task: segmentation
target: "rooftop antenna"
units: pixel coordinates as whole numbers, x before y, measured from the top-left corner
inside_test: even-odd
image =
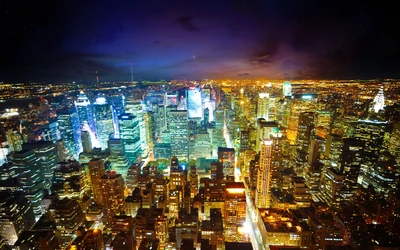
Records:
[[[130,62],[131,78],[131,83],[133,83],[133,71],[132,62]]]

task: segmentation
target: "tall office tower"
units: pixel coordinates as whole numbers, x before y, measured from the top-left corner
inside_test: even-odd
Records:
[[[124,182],[121,175],[116,173],[115,171],[110,171],[106,173],[101,177],[101,182],[102,198],[104,206],[104,212],[106,224],[111,228],[112,222],[112,217],[119,214],[125,212],[124,186]]]
[[[324,139],[317,136],[311,140],[311,141],[309,153],[308,158],[308,166],[304,174],[304,176],[306,183],[310,190],[310,194],[315,194],[319,192],[320,190],[321,173],[323,172],[323,163],[320,161],[322,153],[324,152],[325,143]]]
[[[108,141],[108,148],[110,152],[109,157],[108,155],[108,160],[111,164],[111,168],[121,174],[123,178],[125,178],[127,173],[128,168],[130,165],[130,163],[127,157],[125,156],[123,148],[122,139],[110,138]]]
[[[76,161],[66,161],[57,163],[56,167],[54,171],[54,177],[51,189],[52,193],[57,194],[60,199],[67,198],[76,200],[80,201],[85,194],[85,175],[84,170],[80,164]]]
[[[95,119],[93,113],[93,108],[88,98],[84,93],[85,92],[81,91],[76,101],[75,102],[75,106],[79,117],[80,127],[81,130],[86,130],[88,126],[92,133],[96,133]]]
[[[82,145],[81,140],[81,134],[79,118],[77,113],[75,107],[71,107],[65,109],[57,110],[58,120],[60,133],[66,147],[73,156],[77,159],[79,154],[82,150],[81,145]]]
[[[232,148],[226,148],[218,147],[218,163],[222,164],[223,173],[226,179],[229,176],[235,176],[236,167],[235,156],[235,150]]]
[[[73,238],[76,232],[79,228],[84,226],[85,220],[85,216],[81,208],[80,204],[76,201],[71,199],[66,198],[56,202],[49,208],[51,213],[55,220],[56,228],[56,232],[59,236],[59,242],[64,250]]]
[[[340,168],[340,174],[344,175],[344,179],[343,184],[341,188],[341,195],[343,199],[347,199],[352,196],[356,193],[358,187],[357,183],[361,168],[361,166],[364,162],[364,156],[363,151],[366,146],[364,142],[360,140],[353,138],[344,138],[343,141],[342,154],[342,158]]]
[[[385,105],[384,96],[383,87],[381,86],[377,94],[374,99],[372,109],[375,113],[378,113],[379,111],[384,109]]]
[[[103,235],[101,230],[97,229],[90,229],[86,231],[85,230],[84,228],[80,228],[77,232],[77,236],[75,239],[67,249],[67,250],[80,249],[102,250],[105,250]]]
[[[6,139],[10,148],[10,151],[13,152],[17,152],[22,150],[22,145],[25,141],[23,137],[23,135],[16,131],[10,130],[9,129],[6,133]]]
[[[188,142],[189,144],[189,158],[191,159],[204,158],[208,159],[211,158],[212,149],[209,135],[207,131],[200,131],[200,132],[196,134],[194,138],[193,138]]]
[[[320,198],[324,201],[330,206],[333,207],[337,207],[340,205],[341,195],[341,190],[344,179],[344,175],[340,173],[337,169],[332,168],[328,168],[324,174],[323,183],[321,183],[321,191]]]
[[[274,121],[276,118],[276,114],[275,116],[276,110],[276,106],[275,101],[276,103],[276,98],[271,96],[267,93],[259,93],[258,101],[257,106],[257,118],[263,118],[267,121]]]
[[[82,144],[82,148],[84,153],[90,153],[92,150],[93,149],[91,140],[91,136],[89,132],[87,131],[82,131],[81,138]]]
[[[364,165],[368,168],[372,167],[376,162],[380,153],[386,150],[384,143],[383,144],[386,131],[388,126],[388,122],[379,120],[359,120],[355,128],[354,132],[353,137],[359,139],[365,143],[365,147],[363,148],[364,158]],[[369,171],[366,168],[365,171]]]
[[[5,239],[9,246],[13,246],[17,240],[19,235],[25,230],[29,230],[33,226],[35,219],[31,206],[28,200],[25,198],[23,193],[21,192],[0,191],[0,238]]]
[[[275,122],[269,122],[262,118],[261,118],[257,120],[256,137],[256,141],[255,150],[256,152],[260,152],[261,148],[261,144],[262,140],[263,140],[270,137],[273,134],[281,133],[280,132],[278,128],[278,124]]]
[[[150,111],[145,111],[147,112],[143,112],[143,126],[144,124],[143,138],[141,137],[143,141],[142,143],[142,147],[145,149],[144,152],[149,152],[153,150],[154,144],[153,137],[154,139],[155,128],[154,117],[154,113]]]
[[[139,120],[133,115],[128,113],[124,113],[118,117],[119,123],[119,129],[123,147],[126,156],[131,162],[135,162],[140,157],[141,149],[141,144],[140,131]]]
[[[188,112],[184,110],[170,110],[168,118],[168,126],[170,131],[171,145],[171,155],[176,156],[179,160],[184,162],[188,162],[189,153],[188,150]]]
[[[51,141],[55,144],[57,140],[61,139],[61,135],[59,130],[58,127],[58,122],[54,120],[52,121],[51,121],[41,124],[38,125],[38,129],[36,133],[37,133],[41,141],[42,140],[47,141]]]
[[[316,110],[318,96],[315,94],[296,94],[292,96],[292,99],[290,103],[290,115],[288,121],[288,123],[287,136],[290,144],[293,145],[295,144],[296,140],[300,114],[303,112],[312,112]]]
[[[286,81],[283,83],[282,94],[284,97],[288,97],[292,96],[292,87],[290,82]]]
[[[238,231],[243,225],[246,219],[246,190],[242,182],[226,182],[225,201],[225,207],[224,211],[225,215],[224,217],[225,221],[225,240],[231,242],[239,242],[242,240],[240,235]]]
[[[312,112],[304,112],[300,113],[298,126],[296,140],[296,144],[298,149],[305,152],[307,154],[308,154],[310,145],[311,138],[313,130],[315,127],[316,117],[316,113]]]
[[[257,118],[263,118],[268,121],[269,101],[269,94],[267,93],[259,93],[257,107]]]
[[[133,191],[138,185],[138,180],[141,170],[141,168],[139,164],[137,163],[133,163],[128,169],[128,170],[126,178],[126,186],[128,193],[129,194],[131,195]]]
[[[188,89],[187,92],[187,103],[188,117],[192,119],[195,118],[202,119],[202,108],[201,89],[199,88],[194,88],[192,89]]]
[[[337,168],[340,169],[341,158],[342,152],[342,145],[343,145],[341,136],[334,134],[329,134],[327,137],[326,141],[326,145],[324,155],[324,157],[327,161],[325,165],[329,167]]]
[[[90,180],[93,196],[94,201],[100,205],[104,204],[103,203],[102,186],[101,179],[105,172],[104,160],[97,158],[91,160],[88,165]]]
[[[35,154],[35,157],[39,159],[40,171],[44,178],[44,188],[49,190],[52,182],[54,171],[56,164],[59,160],[56,146],[53,142],[49,141],[37,141],[35,142],[26,143],[22,145],[23,150],[33,150]]]
[[[149,152],[149,147],[146,140],[147,139],[146,134],[146,128],[144,120],[144,114],[141,100],[137,98],[134,94],[134,96],[128,96],[127,98],[126,109],[126,113],[132,114],[138,122],[139,131],[140,135],[140,149],[142,154],[143,152],[143,155],[147,155]]]
[[[17,152],[13,153],[13,162],[12,162],[20,186],[26,197],[31,203],[32,208],[36,219],[39,219],[41,215],[41,201],[43,196],[44,178],[43,174],[41,171],[40,159],[36,156],[33,150],[24,150]]]
[[[113,117],[114,129],[114,136],[119,139],[118,117],[118,116],[124,113],[125,113],[125,107],[126,103],[125,96],[121,93],[117,93],[110,96],[109,95],[109,100],[112,106]]]
[[[113,114],[112,111],[111,106],[104,97],[100,97],[98,98],[97,98],[94,104],[94,113],[95,117],[97,140],[98,138],[99,145],[103,150],[108,148],[107,147],[107,142],[111,134],[115,133],[114,132]]]
[[[287,97],[288,98],[283,97],[279,99],[276,99],[276,120],[282,127],[287,128],[290,115],[291,98]]]
[[[257,186],[256,191],[255,204],[257,208],[269,208],[271,200],[271,168],[272,152],[272,148],[273,140],[262,140],[261,143],[260,159],[260,163],[259,168],[257,174]]]

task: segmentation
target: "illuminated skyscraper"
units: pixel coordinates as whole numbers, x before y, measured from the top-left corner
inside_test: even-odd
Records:
[[[115,137],[119,138],[118,121],[118,116],[124,113],[125,113],[125,104],[126,106],[125,96],[121,93],[117,93],[119,94],[116,94],[109,96],[109,100],[112,106],[113,118],[114,127]]]
[[[64,142],[65,146],[77,160],[79,154],[82,150],[81,137],[81,132],[79,118],[77,113],[75,107],[71,107],[65,109],[57,110],[58,120],[60,133]]]
[[[381,110],[383,110],[385,106],[384,96],[383,87],[380,87],[380,88],[377,94],[374,99],[373,104],[374,104],[373,109],[374,112],[377,113]]]
[[[111,105],[107,103],[107,100],[103,97],[99,97],[94,104],[94,111],[96,124],[96,128],[97,132],[96,132],[99,145],[102,149],[106,149],[107,147],[107,142],[111,134],[115,133],[114,132],[114,128],[113,117],[111,107]]]
[[[85,193],[85,173],[78,161],[69,161],[67,162],[59,162],[56,167],[54,173],[54,177],[51,189],[53,193],[57,194],[60,199],[67,198],[76,200],[80,201],[83,197]]]
[[[257,174],[257,186],[256,191],[255,204],[257,208],[269,208],[271,200],[271,170],[272,152],[272,148],[273,140],[262,140],[261,143],[260,159],[260,163],[259,168]]]
[[[316,113],[312,112],[302,112],[301,114],[300,112],[298,127],[296,141],[297,148],[307,153],[309,152],[309,149],[311,140],[312,132],[315,127],[316,117]]]
[[[90,181],[92,189],[93,197],[94,201],[100,205],[104,204],[103,203],[102,188],[101,179],[105,172],[104,160],[97,158],[91,160],[88,165],[89,173],[90,177]]]
[[[189,89],[187,90],[187,94],[188,118],[202,118],[202,104],[201,93],[201,89],[197,88],[193,88],[195,89]]]
[[[315,111],[317,102],[317,95],[313,94],[304,94],[300,95],[293,95],[292,99],[290,103],[290,114],[288,122],[287,137],[289,141],[292,145],[296,143],[297,132],[299,124],[299,118],[301,113],[304,112],[310,112]]]
[[[79,117],[80,127],[82,129],[84,129],[86,125],[84,124],[87,124],[92,132],[96,133],[95,121],[94,119],[93,112],[93,108],[87,96],[81,91],[76,101],[75,102],[75,106]]]
[[[59,238],[60,244],[64,249],[68,245],[73,238],[78,228],[83,227],[85,222],[85,216],[82,210],[80,205],[77,201],[70,199],[65,198],[65,199],[60,200],[49,207],[55,220],[57,234],[61,236]]]
[[[123,147],[125,155],[131,162],[135,162],[140,156],[141,150],[141,144],[140,131],[139,120],[133,115],[128,113],[124,113],[118,117],[119,123],[119,129]]]
[[[17,240],[19,235],[25,230],[29,230],[33,226],[35,219],[32,209],[28,200],[24,196],[23,192],[18,192],[0,191],[0,237],[6,240],[11,247]]]
[[[170,131],[171,145],[171,155],[177,157],[181,161],[188,162],[188,158],[189,154],[188,153],[188,112],[184,110],[170,110],[168,118],[168,126]]]
[[[51,141],[36,141],[34,142],[26,143],[21,146],[25,150],[33,150],[35,154],[35,157],[39,159],[40,171],[43,176],[44,188],[49,190],[53,179],[54,171],[56,165],[59,160],[56,145]]]
[[[236,165],[235,160],[235,150],[232,148],[225,148],[219,147],[218,150],[218,162],[223,165],[222,166],[223,173],[225,178],[228,176],[235,176],[235,169]]]
[[[266,120],[268,120],[268,114],[269,98],[269,94],[267,93],[259,93],[257,108],[257,118],[263,118]]]
[[[292,96],[292,87],[290,82],[286,81],[283,84],[282,93],[284,97],[288,97]]]
[[[267,93],[260,93],[258,98],[257,109],[257,118],[263,118],[267,121],[274,121],[276,117],[276,105],[275,107],[276,98],[271,96]]]
[[[246,219],[246,191],[243,183],[239,182],[226,182],[225,203],[225,207],[224,211],[225,215],[224,217],[225,221],[225,237],[226,241],[231,241],[236,242],[241,240],[238,230],[243,227]]]
[[[33,150],[23,150],[13,154],[13,162],[12,162],[20,186],[26,197],[31,203],[32,208],[36,219],[39,219],[41,215],[41,201],[43,196],[44,180],[44,175],[41,171],[40,158],[37,157]]]
[[[116,173],[115,171],[111,171],[104,174],[101,178],[101,184],[102,196],[104,207],[104,212],[106,223],[110,228],[112,219],[113,216],[125,212],[124,186],[124,182],[121,175]]]

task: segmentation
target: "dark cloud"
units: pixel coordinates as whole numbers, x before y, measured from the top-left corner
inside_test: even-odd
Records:
[[[193,32],[198,32],[199,30],[199,28],[195,25],[193,21],[193,17],[191,16],[180,16],[177,20],[177,21],[181,26],[183,28],[188,31]]]
[[[236,75],[241,76],[249,76],[252,74],[246,73],[239,73]]]

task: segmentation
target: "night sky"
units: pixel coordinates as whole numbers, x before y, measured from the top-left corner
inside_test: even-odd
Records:
[[[101,81],[130,80],[130,63],[132,63],[135,80],[142,79],[154,80],[223,78],[246,79],[332,79],[400,77],[400,48],[398,7],[391,3],[396,1],[331,1],[327,0],[311,1],[273,1],[231,0],[175,1],[171,0],[153,1],[149,0],[111,1],[34,1],[0,1],[0,81],[45,81],[49,82],[74,81],[92,82],[97,70]]]

